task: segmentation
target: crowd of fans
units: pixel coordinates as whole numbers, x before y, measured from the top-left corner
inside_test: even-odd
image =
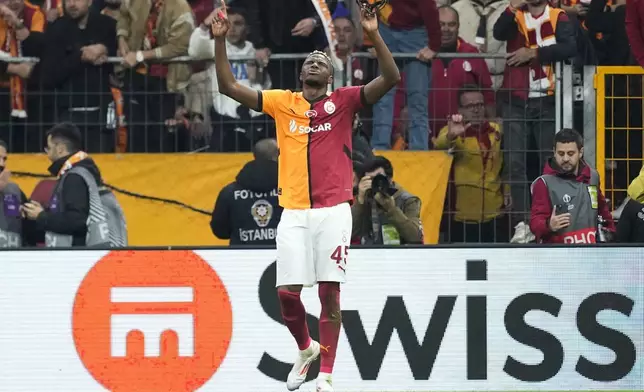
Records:
[[[363,197],[364,179],[388,166],[374,158],[372,150],[446,150],[455,157],[445,206],[441,242],[530,242],[536,239],[530,228],[531,186],[555,149],[555,62],[571,61],[577,69],[585,65],[635,65],[625,30],[626,0],[470,0],[444,1],[396,0],[380,11],[380,32],[392,52],[408,54],[399,61],[403,77],[399,86],[356,118],[354,129],[355,197]],[[257,141],[276,136],[273,120],[218,93],[213,41],[208,27],[218,0],[47,0],[40,5],[24,0],[6,0],[0,4],[0,79],[0,136],[11,152],[40,152],[45,144],[47,130],[64,120],[75,123],[83,134],[81,150],[88,152],[216,152],[251,151]],[[236,81],[259,90],[274,88],[299,89],[300,54],[318,50],[334,51],[345,67],[335,70],[333,87],[368,82],[378,72],[360,28],[355,0],[326,0],[335,26],[336,47],[330,49],[321,18],[310,0],[228,0],[231,27],[227,37],[227,54],[244,60],[230,62]],[[408,225],[405,234],[411,244],[422,239],[422,232]],[[248,166],[240,174],[241,184],[253,180]],[[10,57],[37,57],[39,62],[14,62]],[[213,227],[214,234],[225,237],[231,227]],[[354,227],[369,226],[369,219],[354,218]],[[418,199],[407,194],[411,207],[420,210]],[[190,56],[192,61],[170,62],[178,56]],[[372,243],[368,229],[361,243]],[[233,187],[225,191],[237,198],[240,194]],[[270,192],[271,184],[267,184],[257,191]]]

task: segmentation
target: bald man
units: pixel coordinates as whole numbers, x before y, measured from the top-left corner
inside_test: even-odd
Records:
[[[255,160],[260,160],[277,161],[279,153],[279,151],[276,139],[271,138],[267,138],[261,140],[257,142],[253,148],[253,153]]]
[[[235,181],[223,188],[218,196],[212,216],[211,223],[212,232],[217,238],[230,240],[230,245],[275,245],[276,229],[282,213],[282,208],[278,203],[278,183],[277,160],[279,152],[275,139],[263,139],[256,143],[253,149],[254,160],[247,163],[238,174]]]

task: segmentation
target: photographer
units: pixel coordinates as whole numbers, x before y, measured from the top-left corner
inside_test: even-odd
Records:
[[[367,245],[377,244],[384,245],[423,244],[423,232],[420,218],[421,202],[419,198],[408,193],[392,181],[393,175],[393,168],[389,160],[381,156],[377,156],[363,166],[365,174],[361,179],[358,185],[358,194],[352,207],[353,228],[352,237],[360,237],[360,244]]]

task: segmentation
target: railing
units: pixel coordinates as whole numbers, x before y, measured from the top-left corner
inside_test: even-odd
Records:
[[[111,93],[102,92],[101,105],[107,106],[92,119],[87,112],[73,112],[71,118],[83,131],[87,141],[98,133],[104,140],[100,141],[93,152],[126,152],[188,152],[249,151],[254,139],[276,135],[272,119],[247,111],[244,119],[234,110],[223,116],[217,111],[199,113],[205,118],[192,117],[184,114],[175,117],[175,100],[195,100],[190,94],[197,94],[202,100],[202,109],[214,105],[210,81],[207,77],[198,81],[205,90],[191,91],[196,82],[194,78],[186,91],[179,94],[166,92],[164,84],[147,84],[150,77],[131,71],[120,82],[123,104],[120,115]],[[557,65],[555,97],[548,98],[531,109],[516,103],[516,90],[481,90],[493,100],[487,102],[491,113],[495,112],[490,120],[500,123],[502,132],[520,134],[527,129],[537,135],[573,124],[570,111],[572,96],[572,73],[569,65]],[[500,161],[513,154],[504,164],[510,173],[514,163],[520,164],[521,170],[529,172],[524,176],[509,175],[506,179],[501,172],[492,173],[497,181],[522,190],[513,192],[514,204],[512,219],[507,219],[508,215],[496,201],[492,205],[482,206],[481,215],[473,223],[486,230],[482,224],[490,213],[504,218],[502,242],[507,240],[516,221],[528,219],[530,201],[528,185],[540,173],[545,156],[551,153],[551,146],[544,143],[535,147],[520,143],[517,148],[493,152]],[[389,128],[391,148],[401,148],[408,144],[413,128],[414,115],[404,115],[406,85],[402,84],[395,94],[392,112],[393,121]],[[29,142],[30,132],[17,133],[18,138],[23,137],[26,152],[40,152],[45,141],[43,136],[48,127],[62,118],[59,112],[50,119],[40,116],[30,116],[25,120],[10,119],[9,124],[0,118],[0,137],[15,143],[15,139],[3,137],[2,129],[10,131],[18,122],[21,127],[34,126],[37,140]],[[370,53],[354,53],[348,60],[340,83],[335,83],[333,88],[368,81],[369,75],[377,75],[376,61]],[[452,100],[459,94],[450,85],[439,87],[435,85],[429,92],[437,95],[430,99],[429,118],[432,139],[438,137],[447,117],[435,115],[438,103],[448,105],[446,114],[458,112],[458,103]],[[299,86],[298,74],[299,64],[308,54],[276,54],[271,57],[267,70],[258,69],[259,73],[282,76],[294,89]],[[440,53],[436,61],[440,67],[443,59],[467,60],[464,68],[472,67],[474,62],[483,60],[503,62],[505,55]],[[453,203],[457,197],[456,188],[450,185],[447,196],[448,201],[443,220],[443,241],[450,242],[450,226],[457,214],[457,208]],[[69,94],[36,91],[35,95],[56,107],[63,98],[69,99]],[[371,135],[375,117],[369,108],[360,113],[366,135]],[[486,186],[481,178],[474,178],[451,185],[469,186],[480,190],[480,197],[484,196]],[[407,70],[406,64],[415,58],[415,54],[395,53],[403,72]],[[179,57],[164,62],[173,64],[203,62],[187,57]],[[230,56],[231,63],[244,65],[255,58]],[[15,58],[7,62],[38,62],[36,58]],[[364,74],[362,78],[355,78],[355,64],[361,65]],[[190,128],[201,120],[202,129],[183,129],[183,119]],[[248,68],[233,66],[233,71],[247,75]],[[123,61],[118,57],[109,57],[108,62],[117,65]],[[215,105],[226,106],[222,96],[215,98]],[[72,92],[71,96],[83,95],[87,101],[93,94]],[[283,87],[273,77],[271,88]],[[396,167],[396,171],[415,170],[408,167]],[[592,154],[592,147],[588,146],[585,154]],[[433,200],[424,200],[424,204],[437,203]],[[126,121],[119,124],[119,116]]]
[[[614,67],[597,67],[594,78],[596,90],[597,168],[602,177],[602,192],[611,200],[613,208],[617,208],[626,197],[626,190],[631,180],[639,173],[643,160],[643,140],[644,70],[640,67],[632,66]]]

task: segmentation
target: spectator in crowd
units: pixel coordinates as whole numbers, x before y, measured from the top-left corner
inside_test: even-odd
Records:
[[[430,75],[428,65],[434,58],[440,49],[441,41],[438,14],[435,2],[422,0],[400,0],[387,4],[379,13],[381,21],[379,25],[379,31],[391,52],[417,53],[417,60],[408,61],[404,68],[404,77],[408,111],[411,122],[408,145],[410,150],[427,150],[429,146],[429,119],[427,102],[430,83]],[[391,138],[394,114],[394,97],[396,90],[392,88],[373,108],[374,117],[373,121],[372,144],[375,149],[389,149],[391,145]]]
[[[496,117],[496,111],[491,79],[487,65],[483,59],[458,59],[442,58],[434,61],[431,68],[432,78],[432,88],[429,93],[429,109],[432,116],[431,129],[439,131],[446,125],[448,116],[457,112],[459,108],[459,90],[466,85],[479,85],[485,98],[485,106],[488,118]],[[459,13],[450,6],[443,6],[438,9],[441,29],[441,53],[480,53],[477,49],[459,37]]]
[[[189,64],[181,63],[161,64],[157,61],[188,55],[190,37],[195,27],[192,11],[186,0],[175,0],[171,1],[155,0],[151,4],[144,0],[129,0],[122,5],[117,25],[118,47],[119,55],[124,58],[123,65],[129,71],[124,74],[124,89],[126,93],[126,114],[130,119],[133,150],[139,152],[156,152],[176,149],[180,143],[185,143],[184,134],[170,131],[184,129],[172,127],[166,129],[165,120],[174,118],[180,93],[184,93],[190,81],[191,69]],[[139,105],[133,106],[133,101]]]
[[[363,167],[364,176],[360,180],[358,186],[358,194],[351,208],[352,212],[353,226],[352,238],[360,237],[360,244],[398,245],[405,244],[423,244],[423,231],[420,217],[421,203],[419,198],[407,192],[392,180],[394,175],[393,166],[389,160],[381,156],[377,156],[371,161],[366,163]]]
[[[211,84],[210,92],[212,112],[210,116],[214,124],[214,133],[210,141],[212,150],[229,152],[242,151],[250,151],[255,141],[268,137],[274,137],[274,131],[271,135],[269,130],[274,128],[271,121],[267,116],[246,107],[219,92],[214,61],[209,67]],[[227,52],[230,56],[245,57],[254,57],[256,53],[252,43],[246,39],[248,29],[244,15],[238,10],[230,8],[227,12],[231,26],[226,36]],[[237,82],[257,90],[271,89],[270,77],[264,73],[255,60],[249,61],[231,61],[231,66]],[[214,12],[193,32],[190,40],[189,53],[193,58],[213,60],[215,55],[214,48],[214,40],[211,36],[209,27],[215,16]]]
[[[352,160],[357,163],[362,164],[373,159],[374,155],[371,147],[367,138],[364,133],[363,124],[358,114],[354,119],[353,127],[352,140]]]
[[[540,153],[539,162],[545,162],[545,152],[550,150],[555,133],[555,99],[554,92],[555,84],[554,63],[572,58],[576,53],[575,31],[564,11],[550,6],[547,0],[511,0],[510,4],[494,25],[494,39],[508,42],[508,52],[503,84],[503,88],[510,96],[504,96],[503,109],[504,126],[505,176],[511,185],[513,215],[512,220],[516,228],[511,243],[523,243],[532,241],[534,237],[527,224],[529,199],[526,158],[526,154],[530,141],[533,137]],[[542,32],[541,34],[532,34],[534,30]]]
[[[211,227],[213,234],[220,239],[230,239],[230,245],[275,245],[276,229],[281,217],[282,209],[278,202],[278,178],[277,159],[279,151],[275,139],[262,139],[254,147],[254,160],[249,162],[241,169],[235,181],[222,189],[218,197],[212,214]]]
[[[122,90],[118,87],[120,83],[114,74],[110,74],[110,80],[112,85],[111,89],[113,101],[108,105],[107,112],[107,123],[106,125],[107,133],[112,132],[116,133],[116,144],[115,152],[124,153],[127,151],[128,133],[125,116],[125,108],[123,94]],[[104,8],[100,10],[101,14],[108,16],[117,21],[120,14],[120,10],[121,0],[104,0]]]
[[[475,85],[466,85],[459,91],[459,114],[450,116],[450,120],[446,126],[442,128],[434,144],[437,149],[450,150],[454,157],[453,165],[456,194],[456,203],[455,214],[450,226],[450,242],[481,243],[508,242],[510,227],[507,219],[503,215],[504,195],[500,174],[502,169],[503,159],[501,147],[502,133],[500,125],[487,120],[485,114],[485,97]]]
[[[37,129],[29,124],[39,121],[39,112],[41,96],[32,90],[38,90],[33,86],[27,86],[28,82],[18,74],[12,74],[11,69],[6,69],[0,71],[0,138],[6,141],[14,152],[33,151],[35,144],[38,151],[42,146],[38,139]],[[10,57],[39,57],[41,50],[42,36],[45,26],[45,16],[39,8],[26,1],[20,0],[12,0],[0,5],[0,42],[2,46],[0,50],[0,59]]]
[[[337,40],[336,53],[339,59],[343,62],[344,67],[341,71],[339,68],[334,69],[333,90],[345,86],[350,82],[353,86],[365,84],[373,78],[371,71],[375,69],[375,64],[371,59],[354,57],[352,58],[350,70],[347,64],[349,55],[359,50],[357,44],[356,25],[350,17],[346,8],[338,6],[334,15],[334,22],[335,32]],[[359,120],[363,134],[371,134],[372,116],[372,106],[364,107],[360,112]],[[342,9],[344,12],[337,12]],[[350,71],[351,75],[346,74]]]
[[[362,59],[354,57],[351,64],[351,75],[347,75],[348,70],[347,65],[348,58],[356,49],[356,29],[353,21],[347,16],[334,17],[334,22],[335,32],[337,40],[336,53],[338,57],[344,64],[344,69],[334,69],[333,90],[347,85],[350,80],[353,86],[364,84],[367,81],[365,72],[366,68],[363,63]]]
[[[597,32],[601,34],[602,46],[599,61],[599,65],[626,65],[630,63],[630,49],[626,32],[625,23],[626,0],[617,0],[614,5],[612,0],[591,0],[586,19],[585,24],[590,31]]]
[[[495,54],[502,54],[506,52],[506,42],[495,39],[493,35],[493,28],[497,20],[505,10],[509,4],[509,0],[458,0],[451,5],[458,12],[460,21],[459,26],[459,35],[464,41],[475,44],[482,53]],[[505,64],[505,59],[490,59],[485,60],[491,73],[492,83],[494,90],[498,90],[501,86]]]
[[[34,225],[22,219],[20,211],[21,204],[26,203],[27,199],[25,195],[21,190],[18,185],[11,181],[11,172],[7,169],[8,153],[8,144],[0,139],[0,248],[17,248],[27,246],[35,245],[34,232]]]
[[[206,151],[210,146],[210,138],[212,134],[212,127],[210,113],[212,106],[212,82],[208,68],[211,63],[207,60],[190,62],[191,72],[190,81],[184,95],[183,105],[178,108],[174,119],[166,121],[166,125],[171,125],[183,127],[183,131],[189,131],[190,137],[190,143],[184,143],[185,148],[178,151]],[[188,0],[193,12],[197,26],[201,26],[209,15],[214,11],[216,0]]]
[[[316,48],[316,35],[321,33],[321,21],[311,1],[307,0],[236,0],[234,6],[244,9],[249,27],[249,38],[256,49],[256,54],[260,67],[268,67],[268,72],[275,86],[282,89],[296,90],[299,86],[299,61],[288,60],[280,61],[268,61],[271,54],[309,53]]]
[[[631,49],[632,54],[639,65],[644,67],[644,0],[629,0],[626,2],[625,17],[625,22],[626,30]]]
[[[617,242],[624,243],[644,243],[644,165],[638,176],[633,180],[628,188],[628,200],[620,215],[617,227],[616,238]]]
[[[45,35],[46,44],[40,63],[36,65],[43,88],[47,91],[55,91],[54,111],[60,121],[73,122],[79,126],[83,135],[84,143],[83,150],[89,152],[114,152],[115,136],[106,126],[108,105],[113,101],[110,82],[110,76],[114,67],[106,61],[107,57],[116,55],[116,22],[108,16],[90,12],[91,0],[64,0],[65,13],[47,28]]]
[[[92,246],[105,244],[109,242],[105,228],[100,226],[102,222],[96,218],[101,215],[97,209],[100,202],[98,190],[102,183],[100,172],[94,161],[81,150],[82,144],[82,138],[80,130],[75,126],[69,123],[62,123],[52,128],[47,134],[47,142],[46,153],[52,163],[48,171],[59,180],[48,210],[44,209],[41,204],[33,200],[28,202],[20,208],[27,219],[35,221],[38,231],[45,231],[45,239],[47,247]],[[67,5],[71,0],[66,0]]]
[[[601,192],[599,174],[583,161],[583,138],[576,130],[564,129],[556,134],[554,142],[554,156],[546,163],[543,174],[532,185],[532,200],[530,228],[540,243],[596,243],[604,233],[599,231],[601,224],[606,232],[615,233],[615,225],[605,199]]]

